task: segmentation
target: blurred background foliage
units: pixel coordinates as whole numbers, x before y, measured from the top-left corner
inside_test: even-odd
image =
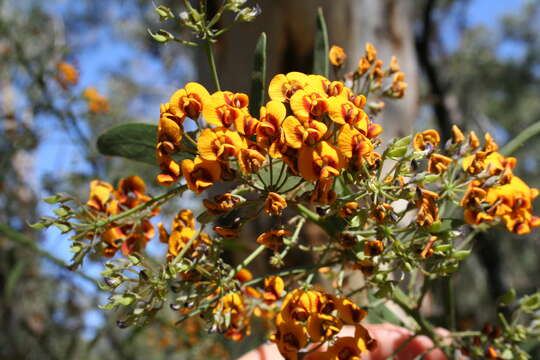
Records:
[[[152,195],[161,193],[153,180],[157,170],[152,166],[99,156],[94,145],[97,135],[112,125],[128,121],[156,122],[160,104],[187,81],[210,78],[197,53],[171,43],[161,47],[145,31],[159,27],[152,1],[100,0],[0,1],[0,117],[3,134],[0,138],[0,347],[0,359],[18,359],[231,358],[264,340],[260,331],[239,346],[207,333],[202,323],[196,320],[174,328],[174,311],[166,312],[157,322],[144,329],[117,329],[117,314],[96,310],[105,301],[95,282],[99,278],[100,258],[82,268],[86,276],[64,269],[70,257],[59,231],[35,232],[26,225],[51,210],[39,199],[62,190],[86,199],[89,181],[97,177],[113,183],[120,177],[139,173],[146,181]],[[233,78],[249,78],[253,41],[262,29],[270,34],[270,74],[295,70],[309,72],[311,48],[314,19],[303,12],[315,13],[316,5],[324,5],[332,43],[351,48],[348,67],[354,67],[364,41],[371,41],[384,52],[397,53],[411,85],[407,106],[382,120],[392,135],[410,133],[412,122],[417,130],[435,126],[445,135],[453,122],[468,130],[490,131],[502,146],[526,127],[540,120],[540,1],[502,1],[466,0],[363,1],[345,0],[331,2],[311,0],[301,2],[260,0],[263,13],[249,32],[241,26],[218,46],[219,70],[225,74],[225,87],[235,91],[246,90]],[[535,275],[540,271],[540,246],[535,232],[518,238],[503,231],[492,231],[477,238],[477,252],[453,278],[460,329],[477,328],[497,314],[496,299],[512,287],[520,294],[531,293],[540,286]],[[539,142],[535,138],[513,155],[519,158],[518,173],[533,186],[540,187],[538,160]],[[101,115],[90,112],[82,93],[90,85],[107,97],[111,110]],[[56,80],[59,61],[71,62],[80,72],[79,83],[64,90]],[[444,326],[442,305],[448,294],[441,286],[425,309]],[[180,199],[163,210],[161,217],[166,222],[180,206]],[[179,11],[179,1],[164,0],[160,3]],[[374,15],[364,23],[358,23],[358,13]],[[158,257],[165,251],[157,245],[149,251]],[[393,37],[392,28],[409,29]],[[190,207],[189,199],[183,199],[181,207]],[[290,25],[295,16],[303,21]],[[350,12],[346,22],[340,16]],[[531,352],[537,351],[537,345],[531,344]]]

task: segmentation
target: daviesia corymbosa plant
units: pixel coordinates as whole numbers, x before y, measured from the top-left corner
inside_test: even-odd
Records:
[[[61,204],[55,218],[44,218],[41,225],[56,225],[71,236],[75,268],[90,253],[110,258],[103,273],[103,289],[112,293],[104,309],[122,308],[118,326],[141,325],[153,319],[163,308],[177,311],[177,324],[199,317],[205,328],[238,342],[250,333],[254,317],[269,324],[268,338],[286,359],[300,359],[310,353],[316,359],[357,359],[378,346],[364,325],[370,309],[384,307],[392,301],[411,319],[413,333],[427,335],[450,358],[528,358],[518,345],[539,332],[536,325],[540,300],[538,293],[520,300],[504,299],[525,316],[509,321],[502,315],[500,324],[487,330],[452,333],[451,340],[441,338],[419,308],[434,279],[448,277],[469,254],[476,233],[501,224],[515,234],[527,234],[540,224],[540,219],[533,214],[532,202],[539,192],[514,174],[518,159],[504,155],[489,134],[465,133],[454,125],[451,139],[443,140],[435,129],[425,130],[414,135],[388,141],[380,140],[385,128],[376,119],[387,101],[400,101],[408,88],[396,58],[380,60],[375,46],[369,43],[353,71],[345,72],[346,50],[325,43],[324,26],[319,26],[314,57],[318,73],[308,74],[296,71],[273,76],[265,83],[265,34],[257,45],[252,95],[221,89],[211,46],[228,27],[218,28],[223,13],[234,12],[234,22],[252,21],[259,9],[246,7],[243,0],[226,0],[211,19],[202,0],[199,7],[185,0],[185,10],[177,16],[163,5],[155,9],[163,20],[175,20],[195,33],[195,41],[181,40],[163,30],[150,34],[158,41],[204,46],[214,78],[214,89],[191,81],[165,98],[151,133],[155,141],[156,182],[167,191],[162,195],[150,197],[141,178],[133,174],[122,179],[114,186],[102,179],[91,181],[87,203],[71,207],[72,197],[60,194],[47,200]],[[201,204],[196,210],[179,209],[171,223],[154,223],[161,205],[187,192]],[[243,260],[230,264],[223,255],[231,245],[252,249]],[[325,241],[303,238],[302,228],[310,223],[324,231]],[[272,271],[254,276],[253,260],[267,254]],[[310,265],[290,264],[288,256],[292,250],[303,252]],[[153,242],[165,252],[159,259],[151,258],[144,249]],[[271,218],[269,228],[254,228],[249,224],[261,217]],[[354,327],[354,336],[339,336],[345,326]],[[354,287],[350,279],[362,277],[361,286]],[[90,90],[86,96],[99,103],[99,99]],[[128,125],[123,136],[140,123]],[[325,21],[319,12],[318,25]]]

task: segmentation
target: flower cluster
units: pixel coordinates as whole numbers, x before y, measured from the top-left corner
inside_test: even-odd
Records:
[[[362,327],[359,323],[367,313],[347,298],[334,296],[315,290],[304,290],[296,289],[286,296],[279,312],[276,317],[276,331],[271,337],[271,341],[276,343],[281,354],[288,360],[298,359],[298,354],[302,349],[309,348],[309,343],[313,347],[333,339],[341,330],[344,325],[353,325],[357,328],[354,337],[341,337],[324,352],[317,353],[317,359],[359,359],[362,353],[373,350],[376,346],[376,342],[369,335],[366,329]]]
[[[133,208],[150,200],[150,197],[145,194],[146,188],[144,181],[139,176],[131,176],[120,180],[116,189],[111,184],[99,180],[95,180],[90,183],[90,191],[89,198],[86,204],[95,218],[107,220],[111,216],[116,215]],[[110,222],[100,235],[103,255],[109,257],[113,257],[119,249],[126,255],[144,249],[155,233],[153,225],[149,222],[147,218],[158,214],[159,209],[156,209],[145,218],[134,223]],[[95,234],[89,234],[90,238]]]
[[[524,234],[529,233],[531,229],[540,225],[540,219],[532,214],[532,202],[538,195],[538,190],[530,187],[521,179],[512,173],[517,161],[514,157],[505,157],[497,152],[498,147],[489,134],[485,135],[485,144],[481,149],[478,145],[475,153],[470,155],[463,160],[463,169],[474,179],[469,183],[467,191],[460,204],[465,208],[464,216],[467,223],[476,225],[501,219],[508,230],[517,234]],[[473,145],[477,145],[473,140]]]

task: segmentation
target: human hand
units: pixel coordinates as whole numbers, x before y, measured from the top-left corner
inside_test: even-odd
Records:
[[[373,352],[367,353],[362,355],[362,360],[382,360],[386,359],[390,356],[395,355],[397,360],[412,360],[417,356],[423,354],[434,347],[433,341],[425,336],[416,336],[401,348],[397,354],[393,354],[399,347],[413,335],[411,331],[395,325],[387,324],[381,324],[379,325],[366,325],[365,327],[369,330],[370,334],[378,343],[378,347]],[[282,358],[277,348],[274,344],[265,344],[241,357],[239,360],[263,360],[278,359]],[[424,360],[445,360],[447,359],[443,352],[439,349],[434,349],[425,354]],[[347,326],[340,332],[339,336],[354,336],[354,328]],[[442,328],[437,331],[440,335],[445,336],[448,332]],[[305,360],[309,360],[309,356],[305,356]]]

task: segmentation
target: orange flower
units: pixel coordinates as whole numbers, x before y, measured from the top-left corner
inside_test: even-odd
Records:
[[[161,173],[157,175],[156,180],[160,185],[168,186],[177,181],[180,175],[181,171],[180,165],[165,152],[163,152],[161,147],[163,143],[159,143],[156,153]]]
[[[201,158],[214,161],[216,160],[225,161],[232,156],[236,156],[239,150],[247,147],[245,143],[237,132],[221,127],[222,128],[206,129],[201,132],[197,144],[198,150]]]
[[[341,320],[332,315],[315,313],[310,316],[307,323],[307,330],[310,337],[311,342],[317,343],[325,341],[331,338],[340,332],[343,326]]]
[[[370,63],[372,63],[376,60],[377,56],[377,51],[374,45],[370,43],[366,43],[365,48],[365,55],[367,59]]]
[[[310,87],[305,90],[297,90],[290,99],[291,109],[297,118],[302,121],[307,121],[311,119],[318,119],[328,112],[328,103],[325,94],[318,91],[312,87]]]
[[[491,153],[497,151],[499,147],[495,142],[492,136],[488,133],[486,133],[485,136],[485,142],[483,150],[484,151],[488,153]]]
[[[364,253],[365,255],[370,257],[380,255],[384,250],[384,245],[382,241],[378,240],[369,240],[371,241],[366,241],[364,244]]]
[[[450,158],[440,154],[432,154],[429,159],[428,166],[428,172],[432,173],[433,174],[439,174],[443,173],[448,170],[448,165],[454,161]]]
[[[210,102],[210,95],[204,86],[194,82],[191,82],[186,84],[185,88],[177,90],[171,97],[169,101],[170,105],[170,112],[174,115],[183,120],[186,116],[194,120],[197,120],[202,112],[205,104]]]
[[[148,201],[151,198],[145,195],[146,187],[144,181],[140,177],[136,176],[130,176],[120,180],[118,184],[118,188],[115,193],[116,198],[120,203],[129,208],[132,208],[144,202]]]
[[[321,141],[314,148],[306,146],[300,149],[298,163],[299,172],[304,179],[311,181],[327,179],[332,176],[338,176],[345,163],[337,148],[325,141]]]
[[[459,127],[455,125],[453,125],[452,128],[452,143],[457,144],[461,144],[465,139],[465,137]]]
[[[357,71],[360,75],[363,75],[370,69],[371,65],[367,58],[363,56],[364,57],[361,57],[358,64]]]
[[[282,295],[285,288],[284,282],[282,278],[278,276],[271,276],[264,279],[264,291],[263,298],[265,303],[271,304],[277,301]]]
[[[287,207],[287,203],[285,199],[280,195],[276,193],[272,192],[269,192],[264,204],[264,210],[267,214],[272,216],[273,215],[278,216],[276,215],[281,215],[283,209]]]
[[[257,243],[265,246],[273,251],[278,251],[283,245],[283,238],[292,234],[290,231],[280,229],[278,230],[273,230],[266,232],[262,233],[257,239]]]
[[[283,123],[283,132],[287,145],[295,149],[299,149],[305,145],[313,145],[322,139],[327,132],[327,128],[325,124],[319,121],[314,120],[310,120],[302,122],[293,116],[288,116]]]
[[[173,153],[179,150],[179,146],[181,142],[183,135],[183,130],[180,124],[174,120],[174,117],[162,116],[158,123],[158,143],[165,143],[160,146],[167,146],[167,153]]]
[[[397,60],[396,56],[392,56],[391,58],[390,65],[390,73],[395,73],[400,71],[400,67]]]
[[[62,61],[57,64],[57,69],[58,73],[56,78],[61,87],[65,90],[70,86],[77,84],[79,79],[79,74],[75,67],[72,64]]]
[[[425,151],[429,146],[432,150],[439,145],[440,141],[440,136],[436,130],[430,129],[432,130],[427,130],[416,134],[413,141],[413,146],[416,151]]]
[[[235,278],[241,282],[242,283],[244,283],[252,280],[253,278],[253,276],[251,272],[247,269],[244,268],[242,269],[236,273]]]
[[[367,312],[354,303],[348,298],[343,297],[337,299],[335,303],[338,314],[340,318],[345,324],[354,325],[360,322],[367,314]]]
[[[355,215],[359,207],[359,206],[358,202],[347,202],[340,208],[339,212],[339,216],[345,218],[349,218]]]
[[[240,203],[240,198],[229,193],[224,193],[226,194],[222,194],[214,196],[214,201],[212,201],[205,199],[202,201],[204,206],[210,214],[217,216],[222,215],[232,210],[236,206]]]
[[[439,220],[438,207],[436,201],[439,197],[437,194],[428,190],[417,188],[420,195],[416,202],[416,204],[419,210],[417,215],[417,219],[416,221],[419,226],[431,226],[434,222]]]
[[[281,322],[276,328],[276,332],[270,336],[270,340],[276,344],[281,354],[288,360],[298,360],[298,351],[305,347],[308,343],[308,336],[307,331],[303,325],[297,321]]]
[[[354,126],[364,134],[367,134],[368,126],[368,116],[363,110],[343,97],[331,97],[328,101],[330,119],[336,123],[342,125],[347,124]]]
[[[258,151],[254,149],[240,149],[240,152],[238,154],[238,163],[241,171],[244,175],[249,174],[256,173],[265,162],[266,161],[266,157]]]
[[[100,114],[108,113],[110,110],[109,101],[102,95],[93,87],[87,87],[83,92],[82,96],[87,100],[88,104],[88,110],[93,113]]]
[[[405,90],[408,86],[408,84],[404,81],[405,75],[403,72],[397,72],[394,76],[392,82],[390,90],[393,96],[397,98],[403,98],[405,94]]]
[[[333,45],[330,49],[328,54],[329,60],[332,65],[337,67],[341,67],[344,63],[347,57],[347,56],[343,48],[339,46]]]
[[[270,83],[268,92],[271,99],[276,101],[283,102],[288,102],[297,90],[303,89],[307,86],[308,82],[308,75],[298,72],[291,72],[285,75],[281,74],[274,76]]]
[[[373,151],[374,147],[371,141],[364,134],[353,127],[348,125],[344,125],[341,129],[338,136],[338,146],[341,152],[345,157],[350,158],[361,158],[365,155]]]
[[[469,147],[474,150],[480,146],[480,141],[474,131],[471,131],[469,134]]]
[[[186,159],[182,161],[182,169],[183,175],[186,180],[189,189],[199,194],[206,189],[212,186],[215,182],[219,180],[221,176],[221,167],[218,162],[201,159],[200,157],[196,157],[194,160]]]
[[[356,325],[355,330],[355,337],[344,337],[338,338],[334,344],[328,348],[327,352],[328,356],[324,358],[332,360],[359,360],[362,358],[361,354],[375,349],[376,345],[376,341],[370,337],[368,330],[360,325]]]

